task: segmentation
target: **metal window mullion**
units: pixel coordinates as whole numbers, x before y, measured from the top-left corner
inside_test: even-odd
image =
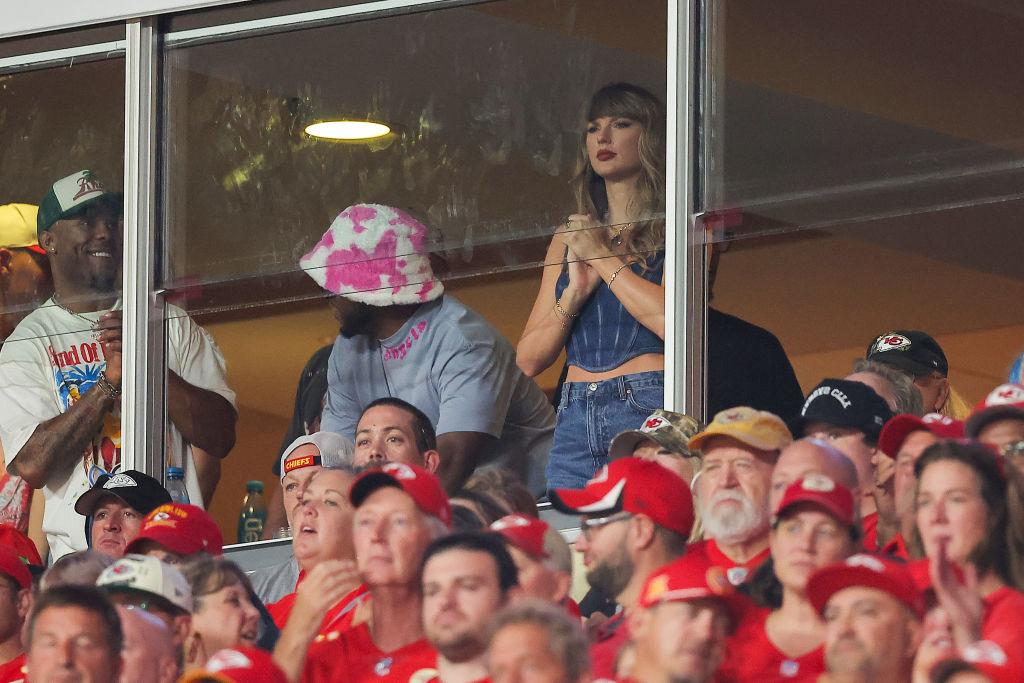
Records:
[[[700,47],[697,9],[700,0],[668,0],[666,104],[667,108],[666,239],[665,408],[702,418],[705,410],[706,346],[706,261],[703,236],[694,229],[694,199],[696,187],[695,151],[698,109],[696,103]]]
[[[125,120],[125,152],[124,203],[125,217],[123,283],[123,339],[122,460],[124,469],[136,468],[162,480],[163,469],[164,399],[165,372],[163,323],[164,319],[163,301],[154,292],[155,260],[155,211],[156,173],[155,140],[157,105],[158,51],[155,18],[130,20],[126,23]]]

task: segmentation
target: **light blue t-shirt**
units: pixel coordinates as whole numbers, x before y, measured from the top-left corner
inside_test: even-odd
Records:
[[[479,466],[506,468],[517,474],[535,496],[545,492],[544,472],[555,423],[554,409],[536,383],[524,375],[515,363],[515,351],[506,339],[483,318],[452,297],[446,295],[419,307],[402,328],[389,338],[380,341],[363,334],[347,339],[339,335],[330,357],[328,371],[328,398],[320,428],[353,438],[364,406],[385,395],[400,398],[416,406],[430,418],[437,434],[462,431],[487,433],[499,439],[496,449],[481,455]]]

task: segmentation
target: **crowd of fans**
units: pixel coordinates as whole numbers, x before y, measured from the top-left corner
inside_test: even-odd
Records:
[[[795,377],[774,336],[736,319],[717,318],[709,334],[732,352],[729,372],[711,356],[710,392],[720,404],[709,423],[662,408],[664,312],[663,156],[659,152],[664,110],[645,90],[620,83],[598,91],[588,112],[577,179],[578,209],[555,234],[536,303],[517,350],[478,314],[449,296],[430,269],[424,224],[394,207],[361,204],[344,210],[299,265],[328,293],[341,336],[309,361],[297,391],[294,418],[274,468],[280,478],[279,525],[290,529],[292,554],[282,563],[248,573],[224,557],[221,530],[205,510],[234,439],[234,399],[217,345],[181,311],[169,318],[167,458],[184,471],[189,504],[174,499],[156,478],[120,467],[121,325],[119,292],[122,198],[85,170],[57,181],[35,213],[35,239],[25,235],[27,209],[9,210],[0,238],[47,260],[52,298],[11,326],[0,353],[0,442],[9,474],[0,488],[0,683],[53,681],[530,682],[888,681],[922,683],[1024,681],[1024,384],[998,386],[972,411],[950,385],[947,358],[930,334],[897,329],[875,337],[847,376],[823,379],[801,402],[792,398]],[[588,591],[573,598],[573,551],[561,533],[539,517],[538,499],[580,520],[573,548],[582,558]],[[550,365],[564,346],[569,355],[556,410],[529,376]],[[48,559],[25,534],[31,489],[43,489]],[[734,388],[746,364],[775,368]]]

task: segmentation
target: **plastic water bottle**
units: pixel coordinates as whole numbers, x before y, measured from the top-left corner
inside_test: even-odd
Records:
[[[239,518],[237,539],[239,543],[255,542],[261,540],[267,516],[267,509],[263,497],[263,483],[259,481],[249,481],[246,485],[246,493]]]
[[[167,467],[166,488],[171,497],[172,502],[188,504],[190,503],[189,497],[184,482],[184,472],[183,468],[177,467]]]

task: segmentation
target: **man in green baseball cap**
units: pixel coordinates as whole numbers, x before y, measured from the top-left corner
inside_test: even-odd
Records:
[[[43,488],[46,504],[42,525],[54,559],[86,546],[83,519],[70,505],[102,476],[121,472],[122,313],[120,296],[123,220],[123,195],[109,189],[92,171],[82,170],[55,181],[39,206],[36,224],[39,246],[45,250],[53,276],[53,296],[22,320],[0,350],[0,439],[8,472],[22,477],[32,488]],[[209,501],[220,475],[220,461],[234,445],[234,393],[227,385],[223,358],[210,336],[179,309],[166,305],[167,407],[166,456],[169,464],[183,467],[190,500],[197,504]]]
[[[92,171],[83,170],[56,181],[38,207],[37,226],[39,244],[49,255],[53,272],[56,303],[78,313],[110,308],[116,300],[121,260],[123,221],[123,197],[121,193],[108,191],[103,183]]]

